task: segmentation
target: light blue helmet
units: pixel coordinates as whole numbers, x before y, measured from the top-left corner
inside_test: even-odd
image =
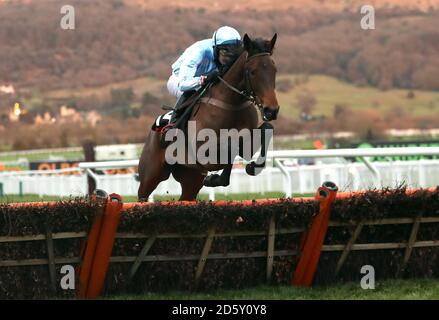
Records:
[[[241,44],[241,37],[238,31],[235,29],[231,27],[227,26],[223,26],[218,29],[213,35],[212,39],[214,48],[217,46],[228,45],[237,45]]]

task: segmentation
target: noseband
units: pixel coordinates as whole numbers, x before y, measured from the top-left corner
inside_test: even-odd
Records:
[[[249,74],[249,70],[245,68],[245,89],[241,91],[235,87],[233,86],[221,77],[217,76],[220,81],[230,89],[238,94],[242,96],[248,101],[255,105],[261,110],[262,110],[264,106],[261,102],[261,100],[255,93],[252,86]],[[271,53],[267,52],[263,52],[265,53],[260,53],[253,55],[246,60],[245,64],[252,59],[257,57],[271,55]]]

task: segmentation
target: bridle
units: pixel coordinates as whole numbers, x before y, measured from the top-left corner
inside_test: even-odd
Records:
[[[261,101],[261,100],[255,93],[252,86],[249,74],[249,71],[246,67],[245,72],[245,88],[244,90],[240,90],[235,87],[229,83],[220,76],[219,75],[217,76],[220,81],[227,87],[231,90],[245,98],[245,99],[258,107],[258,109],[263,110],[264,107]],[[272,54],[268,52],[262,52],[264,53],[259,53],[252,56],[246,59],[245,64],[246,64],[252,59],[258,57],[270,55]]]

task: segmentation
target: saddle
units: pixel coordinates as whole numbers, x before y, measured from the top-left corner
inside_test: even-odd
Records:
[[[166,113],[158,116],[151,129],[158,132],[162,133],[171,127],[180,129],[184,130],[185,125],[188,121],[194,107],[200,100],[210,87],[212,83],[209,83],[198,91],[191,91],[182,95],[179,100],[182,98],[185,100],[180,103],[177,100],[176,106]],[[177,119],[173,124],[172,119]]]

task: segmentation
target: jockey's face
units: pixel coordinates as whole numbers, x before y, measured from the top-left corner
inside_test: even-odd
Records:
[[[223,46],[219,48],[219,54],[218,59],[221,65],[227,65],[233,63],[236,59],[240,53],[241,46],[233,45],[226,45],[228,46]]]
[[[219,50],[219,57],[218,59],[221,65],[226,65],[231,63],[232,62],[232,58],[229,54],[228,56],[224,49],[220,49],[222,50]]]

